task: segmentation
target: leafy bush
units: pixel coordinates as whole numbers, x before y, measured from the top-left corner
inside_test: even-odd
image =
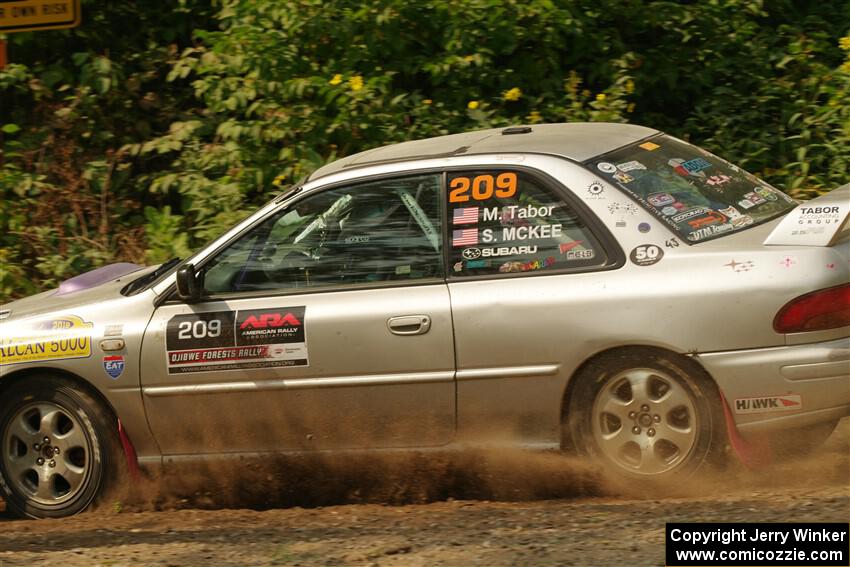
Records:
[[[0,188],[3,205],[0,239],[0,293],[4,298],[31,292],[108,261],[156,262],[187,253],[278,190],[331,159],[391,142],[509,124],[572,121],[627,121],[656,127],[703,145],[798,196],[810,196],[847,182],[850,163],[850,5],[842,1],[806,2],[742,0],[688,3],[666,2],[470,0],[466,2],[371,0],[357,4],[335,0],[222,0],[214,4],[184,0],[167,4],[83,2],[84,24],[74,31],[11,35],[11,65],[0,74]]]

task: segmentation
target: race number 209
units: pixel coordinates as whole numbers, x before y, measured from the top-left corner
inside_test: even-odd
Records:
[[[497,175],[483,174],[472,177],[455,177],[449,183],[449,203],[456,203],[467,202],[471,199],[475,201],[484,201],[494,197],[505,198],[513,197],[517,191],[517,174],[513,172],[506,172]]]

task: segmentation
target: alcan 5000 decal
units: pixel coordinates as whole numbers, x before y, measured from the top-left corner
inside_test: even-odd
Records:
[[[305,306],[279,308],[213,312],[177,315],[169,319],[166,335],[167,367],[170,374],[181,373],[295,366],[309,366],[305,333]]]
[[[65,315],[41,321],[26,326],[12,329],[10,325],[5,325],[4,331],[0,336],[0,365],[28,362],[85,358],[91,356],[91,336],[93,324],[75,315]]]

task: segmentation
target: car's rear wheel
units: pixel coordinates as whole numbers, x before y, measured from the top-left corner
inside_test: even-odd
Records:
[[[726,443],[718,392],[710,380],[693,362],[675,356],[646,350],[605,355],[587,365],[576,378],[575,387],[568,406],[567,422],[573,445],[603,464],[606,469],[621,478],[640,481],[641,486],[659,485],[672,477],[692,473],[710,462],[721,453]]]
[[[4,391],[0,405],[0,488],[10,510],[21,516],[33,518],[51,518],[68,516],[81,512],[92,503],[120,461],[120,447],[111,413],[86,391],[70,380],[52,376],[31,376],[21,380]]]

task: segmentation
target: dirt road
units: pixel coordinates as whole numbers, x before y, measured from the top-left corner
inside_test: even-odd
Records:
[[[474,475],[462,475],[428,459],[414,462],[408,467],[379,468],[371,476],[360,469],[352,479],[330,473],[308,486],[297,480],[297,491],[269,492],[264,503],[290,507],[262,511],[242,509],[202,509],[234,503],[203,491],[182,499],[156,497],[130,511],[115,507],[60,521],[16,521],[0,518],[0,566],[33,565],[48,561],[64,565],[341,565],[652,565],[663,565],[664,526],[667,521],[714,522],[850,521],[850,420],[845,419],[824,447],[809,459],[770,466],[757,472],[736,469],[678,487],[676,497],[654,498],[615,497],[593,470],[552,456],[522,457],[487,456],[465,464],[479,468]],[[239,497],[256,507],[263,505],[249,489]],[[320,503],[322,507],[292,507],[292,503]],[[279,487],[278,479],[266,477],[267,487]],[[449,471],[455,478],[449,483],[439,482]]]

